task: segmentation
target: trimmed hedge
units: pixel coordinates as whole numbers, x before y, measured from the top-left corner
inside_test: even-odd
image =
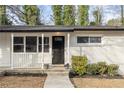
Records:
[[[86,73],[86,66],[88,62],[88,60],[86,56],[72,56],[72,68],[75,73],[81,76],[82,75]]]
[[[86,68],[87,70],[87,74],[91,75],[95,75],[98,74],[98,65],[94,63],[95,64],[88,64]]]
[[[107,74],[110,76],[114,76],[118,74],[118,72],[119,66],[115,64],[110,64],[109,66],[108,64]]]
[[[99,62],[97,63],[98,67],[98,72],[101,76],[102,75],[107,73],[107,66],[106,62]]]
[[[97,63],[89,64],[88,65],[88,61],[87,56],[83,55],[85,56],[72,56],[72,70],[77,74],[80,76],[85,74],[94,75],[102,75],[106,74],[110,76],[114,76],[118,74],[118,72],[119,66],[115,64],[113,64],[107,65],[106,62],[102,61]]]

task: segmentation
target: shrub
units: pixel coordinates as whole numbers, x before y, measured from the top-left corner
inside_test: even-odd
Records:
[[[107,66],[106,62],[99,62],[97,63],[98,67],[98,73],[101,75],[105,74],[107,70]]]
[[[109,65],[108,66],[107,71],[108,75],[113,76],[117,75],[119,67],[119,66],[115,64],[111,64]]]
[[[72,68],[75,73],[81,76],[82,75],[86,73],[86,67],[88,60],[86,56],[85,55],[83,56],[72,56]]]
[[[98,65],[95,63],[91,64],[88,64],[87,67],[87,74],[91,74],[94,75],[98,74]]]

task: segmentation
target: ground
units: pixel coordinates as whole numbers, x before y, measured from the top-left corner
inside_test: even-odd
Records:
[[[119,78],[121,79],[112,79],[100,78],[102,79],[98,78],[87,78],[89,77],[85,78],[81,78],[75,77],[76,78],[71,78],[72,83],[78,88],[124,88],[124,79]]]
[[[46,79],[46,76],[2,76],[4,77],[0,77],[0,87],[3,88],[39,88],[43,87],[45,79]]]

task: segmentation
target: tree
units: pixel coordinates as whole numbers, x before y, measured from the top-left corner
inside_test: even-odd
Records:
[[[62,21],[62,5],[53,5],[52,8],[53,14],[54,24],[57,25],[62,25],[63,24]]]
[[[123,5],[121,5],[121,21],[122,25],[124,25],[124,21],[123,10]]]
[[[23,7],[23,11],[24,15],[23,13],[22,18],[27,25],[40,25],[41,24],[40,21],[40,15],[39,8],[35,5],[24,5]]]
[[[78,5],[78,10],[79,14],[78,12],[79,16],[79,24],[82,26],[87,26],[89,22],[88,18],[88,14],[89,6],[85,5],[80,5],[79,7]]]
[[[120,26],[121,25],[121,21],[120,18],[115,18],[117,19],[110,19],[107,24],[109,26]]]
[[[63,25],[75,25],[75,10],[74,12],[75,7],[72,5],[64,5],[63,12]]]
[[[102,12],[101,8],[97,7],[95,11],[93,11],[93,17],[94,15],[96,25],[101,25],[102,23]]]
[[[6,10],[6,6],[4,5],[0,5],[0,25],[11,25],[12,23],[11,22],[7,17]]]
[[[7,6],[9,10],[14,16],[10,15],[10,18],[15,21],[17,21],[15,22],[21,24],[22,23],[28,25],[42,25],[40,18],[40,14],[41,16],[39,8],[35,5],[26,5],[22,6],[18,5],[14,6],[16,5],[9,5]]]
[[[96,23],[92,21],[92,23],[91,21],[89,25],[91,26],[95,26],[96,24]]]

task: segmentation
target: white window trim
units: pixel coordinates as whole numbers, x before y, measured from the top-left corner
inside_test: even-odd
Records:
[[[76,45],[79,46],[102,46],[103,44],[103,38],[104,38],[102,34],[97,34],[99,35],[93,34],[82,34],[84,35],[77,34],[75,38]],[[77,43],[77,39],[78,35],[79,37],[83,36],[81,37],[101,37],[101,43],[91,43],[89,42],[90,40],[89,41],[88,39],[88,43]],[[87,38],[89,39],[91,38]]]
[[[14,36],[13,34],[13,40],[14,42],[14,37],[23,37],[24,38],[23,41],[24,39],[24,44],[16,44],[12,43],[13,49],[14,47],[14,45],[24,45],[24,50],[23,51],[25,52],[14,52],[14,49],[13,52],[15,54],[34,54],[41,53],[43,52],[39,52],[39,45],[43,45],[41,44],[39,44],[39,37],[43,37],[41,35],[19,35],[15,34]],[[37,44],[38,42],[37,46],[38,48],[36,52],[26,52],[26,37],[28,37],[29,36],[34,36],[32,37],[36,36],[37,38]],[[48,37],[49,39],[49,43],[44,45],[49,45],[49,52],[44,52],[44,54],[46,54],[50,53],[50,36],[44,36],[44,37]]]
[[[16,53],[24,53],[25,51],[24,52],[25,48],[24,49],[23,47],[23,52],[14,52],[14,46],[17,45],[23,45],[25,47],[25,40],[23,36],[14,36],[14,34],[12,38],[13,38],[12,44],[13,48],[13,51],[11,51],[15,54]],[[24,39],[23,44],[14,44],[14,38],[16,37],[23,37],[23,41]]]

